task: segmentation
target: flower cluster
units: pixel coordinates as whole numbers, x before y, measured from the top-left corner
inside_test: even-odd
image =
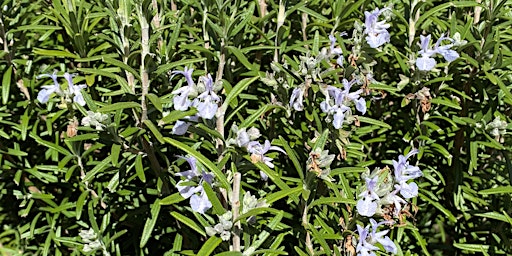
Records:
[[[198,169],[197,160],[193,157],[180,157],[187,161],[191,168],[192,169],[174,174],[177,176],[183,177],[185,179],[179,181],[176,185],[176,187],[181,195],[186,199],[190,198],[190,205],[193,211],[203,214],[212,207],[212,205],[205,192],[203,186],[203,182],[207,182],[208,184],[213,186],[214,176],[213,174]]]
[[[340,129],[346,119],[345,118],[347,114],[351,115],[350,101],[354,103],[358,111],[363,114],[366,112],[366,102],[364,98],[360,97],[360,94],[364,91],[360,89],[354,92],[350,92],[351,87],[357,80],[348,81],[345,79],[343,79],[343,84],[344,88],[342,89],[332,86],[327,86],[325,94],[326,98],[320,105],[322,111],[328,114],[327,120],[328,122],[332,120],[332,124],[336,129]]]
[[[215,87],[213,80],[210,74],[200,77],[197,84],[193,81],[192,77],[193,69],[189,69],[185,67],[184,71],[173,71],[172,74],[180,74],[184,76],[188,84],[172,92],[174,96],[173,101],[175,110],[185,111],[192,107],[197,109],[197,114],[186,118],[188,121],[178,121],[173,128],[173,134],[180,135],[185,134],[191,124],[189,121],[198,122],[200,116],[202,119],[212,119],[217,111],[218,107],[218,104],[221,100],[219,96],[214,92],[220,89]]]
[[[242,214],[244,214],[250,211],[251,210],[264,207],[268,207],[269,206],[266,202],[266,198],[257,199],[255,195],[251,195],[250,191],[247,191],[244,195],[243,201]],[[256,220],[255,216],[251,216],[247,219],[247,223],[254,224]]]
[[[102,131],[101,130],[107,125],[103,124],[108,120],[108,116],[109,115],[91,111],[87,111],[87,116],[82,119],[81,121],[82,125],[89,127],[90,127],[94,126],[96,130]]]
[[[38,76],[37,78],[48,77],[52,78],[53,82],[53,85],[44,85],[42,90],[38,94],[37,99],[42,103],[47,103],[52,94],[56,94],[62,97],[67,102],[74,102],[84,107],[86,103],[83,97],[81,90],[88,86],[84,84],[76,85],[72,82],[73,74],[66,73],[62,76],[67,80],[68,85],[67,88],[63,89],[61,87],[58,80],[58,76],[56,72],[52,74],[43,74]]]
[[[246,148],[247,152],[251,153],[251,160],[253,163],[262,162],[272,169],[275,166],[272,162],[273,159],[265,155],[268,151],[272,150],[279,151],[286,154],[284,150],[279,147],[275,146],[271,146],[270,141],[266,139],[263,144],[255,140],[260,137],[260,133],[258,129],[254,128],[250,128],[248,131],[246,128],[239,129],[236,125],[233,125],[232,128],[233,133],[236,134],[236,138],[228,140],[228,144],[234,144],[242,148]],[[260,171],[260,175],[262,179],[266,181],[268,177],[264,172]]]
[[[422,56],[416,59],[416,65],[420,71],[429,71],[433,69],[436,64],[436,60],[432,56],[436,54],[442,55],[446,61],[450,62],[455,60],[460,56],[456,51],[450,49],[454,46],[455,40],[443,35],[439,38],[434,46],[434,48],[430,48],[431,35],[426,36],[420,35],[421,50],[417,53]],[[440,43],[445,40],[452,42],[450,44],[442,45]]]
[[[371,12],[365,11],[365,27],[364,34],[366,34],[366,41],[372,48],[376,48],[390,41],[390,35],[387,29],[391,26],[383,21],[378,21],[378,18],[383,12],[388,10],[390,8],[384,8],[380,10],[377,8]]]
[[[232,212],[228,211],[222,215],[218,215],[219,221],[215,226],[211,227],[206,227],[205,229],[206,233],[210,236],[213,236],[217,234],[220,234],[220,236],[223,241],[227,241],[230,239],[231,235],[231,230],[233,226],[232,217]]]
[[[92,228],[88,229],[90,230],[81,230],[79,234],[79,235],[82,239],[84,243],[83,249],[82,249],[84,253],[88,254],[99,249],[103,249],[103,255],[110,255],[110,254],[106,249],[105,245],[103,243]]]
[[[371,227],[369,224],[365,227],[357,225],[357,229],[359,236],[358,245],[357,243],[356,251],[358,256],[368,256],[377,255],[372,251],[378,251],[380,247],[374,246],[379,242],[387,252],[395,254],[397,253],[397,247],[389,237],[385,235],[390,231],[388,230],[377,232],[378,227],[384,224],[393,224],[393,221],[385,221],[377,223],[374,219],[370,219]]]
[[[417,150],[413,150],[405,156],[400,155],[398,161],[393,160],[394,175],[392,175],[388,167],[381,169],[376,169],[371,175],[362,175],[365,180],[365,185],[359,195],[359,199],[356,206],[358,213],[363,216],[371,217],[375,214],[391,218],[386,214],[392,213],[393,217],[398,218],[403,205],[407,203],[404,199],[409,199],[418,196],[418,185],[414,182],[408,182],[413,179],[422,176],[421,170],[417,166],[409,165],[408,158],[417,153]],[[398,194],[402,196],[401,198]]]
[[[489,131],[489,133],[495,137],[498,141],[500,141],[500,137],[506,134],[508,125],[506,121],[507,120],[501,120],[499,116],[496,116],[494,120],[488,124],[486,125],[485,129]]]

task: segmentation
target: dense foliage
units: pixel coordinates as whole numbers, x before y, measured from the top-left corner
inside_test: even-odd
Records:
[[[0,67],[2,79],[0,113],[0,252],[4,255],[238,255],[369,255],[393,253],[399,255],[512,255],[512,142],[511,138],[512,96],[512,3],[506,0],[432,1],[256,0],[252,1],[196,0],[2,0],[0,16]]]

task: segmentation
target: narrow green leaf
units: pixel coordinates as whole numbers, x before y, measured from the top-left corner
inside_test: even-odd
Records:
[[[206,241],[197,254],[197,256],[208,256],[212,254],[213,252],[222,241],[222,239],[218,237],[214,236],[212,236]]]
[[[269,194],[265,197],[265,199],[268,204],[270,204],[279,200],[286,197],[291,195],[297,193],[297,194],[301,192],[303,188],[301,187],[303,186],[300,186],[286,190],[281,190],[277,192]]]
[[[119,103],[110,104],[97,109],[98,112],[113,112],[120,109],[133,108],[141,108],[141,106],[139,103],[133,102],[117,102]]]
[[[76,219],[79,220],[80,220],[81,214],[84,206],[86,202],[86,199],[89,194],[89,190],[84,190],[79,197],[76,204]]]
[[[212,204],[214,214],[221,215],[225,213],[226,211],[222,205],[222,204],[218,198],[216,193],[215,192],[207,182],[203,182],[203,188],[207,195],[209,200]]]
[[[64,155],[71,155],[71,152],[60,146],[50,142],[46,141],[42,139],[38,136],[33,133],[32,132],[29,136],[37,141],[35,142],[42,145],[43,145],[60,153]]]
[[[162,199],[160,202],[161,205],[171,205],[182,201],[186,199],[181,195],[181,194],[177,192],[177,193],[170,195]]]
[[[453,214],[447,209],[439,203],[434,201],[429,197],[420,193],[419,195],[421,199],[426,201],[441,211],[448,219],[454,223],[457,221],[457,220]]]
[[[256,68],[249,61],[242,52],[241,50],[233,46],[227,46],[226,48],[232,53],[233,53],[240,62],[242,64],[243,64],[247,69],[252,70]]]
[[[232,100],[234,99],[251,84],[255,81],[258,80],[258,77],[253,77],[251,78],[246,78],[237,83],[234,87],[229,93],[226,97],[226,98],[221,108],[225,111]]]
[[[225,176],[220,169],[207,158],[203,155],[194,149],[183,143],[168,137],[164,137],[164,141],[184,151],[194,157],[200,162],[207,168],[215,174],[215,178],[219,180],[221,184],[221,186],[229,190],[230,188],[229,184]]]
[[[204,228],[199,226],[196,221],[194,221],[187,217],[177,212],[171,212],[170,214],[177,220],[181,222],[197,232],[201,235],[204,236],[206,236],[206,234],[204,230]]]
[[[151,234],[157,221],[161,206],[160,203],[160,199],[156,199],[154,203],[152,204],[151,209],[151,218],[147,219],[145,223],[140,243],[140,248],[143,248],[146,244],[151,236]]]
[[[354,205],[356,204],[355,200],[350,199],[346,198],[336,197],[323,197],[325,198],[320,198],[313,201],[309,206],[309,207],[313,207],[318,205],[327,204],[331,205],[334,204],[338,203],[345,204],[350,204]]]
[[[363,116],[357,116],[358,120],[362,123],[366,123],[383,127],[384,128],[390,129],[393,128],[389,125],[381,121],[370,118]]]
[[[33,52],[37,55],[50,56],[60,58],[70,58],[77,59],[81,56],[68,52],[69,51],[57,50],[50,50],[38,48],[34,48]]]
[[[478,193],[483,195],[500,194],[511,194],[512,192],[512,186],[500,186],[498,187],[492,188],[479,191]]]
[[[5,72],[3,76],[2,83],[2,102],[4,105],[7,104],[9,97],[11,83],[12,67],[13,66],[9,66],[9,67]]]
[[[457,248],[473,252],[481,252],[483,253],[488,251],[490,246],[489,245],[473,244],[457,243],[453,243],[453,245]]]
[[[146,182],[146,176],[145,178],[144,168],[142,162],[142,155],[138,153],[135,159],[135,167],[136,173],[139,179],[144,183]]]

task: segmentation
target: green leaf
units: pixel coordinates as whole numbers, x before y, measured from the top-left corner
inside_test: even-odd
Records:
[[[162,199],[160,202],[161,205],[171,205],[182,201],[186,199],[178,192],[177,193],[170,195]]]
[[[178,120],[182,119],[186,117],[195,115],[197,113],[197,109],[191,109],[187,111],[172,110],[174,111],[172,111],[164,117],[158,122],[158,126],[162,126],[166,124],[172,123]]]
[[[2,102],[4,105],[7,104],[7,103],[9,99],[10,88],[11,84],[12,66],[9,66],[9,67],[5,72],[3,76],[2,83]]]
[[[83,180],[85,182],[89,182],[100,172],[105,170],[106,168],[110,167],[111,161],[111,156],[107,156],[105,159],[98,164],[91,170],[86,173],[86,175]]]
[[[453,245],[457,248],[464,250],[475,252],[480,252],[484,253],[488,252],[489,248],[489,245],[473,244],[457,243],[453,243]]]
[[[425,195],[420,193],[419,195],[422,200],[424,200],[438,209],[452,222],[455,223],[457,220],[453,214],[447,209],[439,203],[434,201],[429,197]]]
[[[434,104],[442,105],[459,110],[463,109],[462,108],[459,104],[453,101],[448,99],[445,97],[436,97],[431,100],[431,103]]]
[[[143,248],[146,244],[151,236],[151,234],[157,221],[161,206],[160,201],[160,199],[156,199],[154,203],[152,204],[151,209],[151,216],[150,218],[146,220],[141,238],[140,244],[140,248]]]
[[[383,127],[384,128],[390,129],[393,128],[389,125],[381,121],[370,118],[363,116],[358,116],[357,119],[362,123],[366,123]]]
[[[142,162],[142,155],[138,153],[135,159],[135,167],[136,173],[139,179],[144,183],[146,182],[146,178],[144,172],[144,168]]]
[[[29,136],[37,141],[35,142],[42,145],[43,145],[60,153],[64,155],[71,155],[71,152],[70,152],[64,148],[56,144],[43,140],[39,137],[33,133],[32,132]]]
[[[222,204],[218,198],[216,193],[215,192],[207,182],[203,182],[203,188],[207,195],[209,200],[212,204],[214,214],[221,215],[225,213],[226,211],[222,205]]]
[[[33,52],[35,53],[33,54],[39,55],[55,57],[60,58],[71,58],[76,59],[80,58],[80,56],[69,52],[68,51],[58,50],[50,50],[38,48],[34,48]]]
[[[212,254],[213,252],[222,241],[222,239],[218,237],[214,236],[212,236],[206,241],[197,254],[197,256],[208,256]]]
[[[170,144],[184,151],[194,157],[207,168],[214,173],[216,178],[220,181],[222,187],[227,188],[229,194],[230,187],[229,183],[226,178],[225,176],[219,168],[206,157],[194,149],[183,143],[178,141],[171,138],[165,137],[164,140],[165,142]]]
[[[235,85],[235,86],[229,93],[226,97],[226,98],[221,108],[224,112],[226,110],[228,105],[243,91],[251,84],[255,81],[258,80],[258,77],[253,77],[251,78],[247,78],[243,79]]]
[[[113,112],[117,110],[129,108],[141,108],[141,106],[139,103],[133,102],[117,102],[119,103],[110,104],[97,109],[97,112]]]
[[[162,144],[166,142],[163,140],[163,136],[158,129],[151,121],[152,120],[145,120],[144,123],[149,129],[153,134],[158,141]]]
[[[297,187],[285,190],[281,190],[277,192],[265,195],[265,199],[268,204],[272,204],[272,203],[277,201],[283,198],[291,195],[297,193],[297,194],[301,192],[303,188],[304,187],[300,186]]]
[[[76,204],[76,220],[80,220],[81,215],[83,208],[84,204],[85,206],[87,196],[89,195],[89,190],[84,190],[79,197]]]
[[[325,204],[329,204],[331,205],[336,203],[345,204],[350,204],[354,205],[356,204],[355,200],[350,199],[346,198],[336,197],[323,197],[325,198],[320,198],[313,201],[309,206],[309,207],[313,207],[319,205]]]
[[[500,186],[498,187],[492,188],[479,191],[478,194],[486,195],[497,194],[511,194],[512,192],[512,186]]]
[[[181,222],[197,232],[201,235],[204,236],[206,236],[206,234],[204,230],[204,228],[199,226],[196,221],[194,221],[187,217],[177,212],[171,212],[170,214],[177,220]]]
[[[418,27],[422,25],[426,19],[433,15],[433,14],[437,14],[442,13],[442,10],[451,7],[472,7],[477,6],[480,4],[478,2],[474,1],[461,1],[459,2],[448,2],[443,4],[437,5],[427,11],[420,16],[415,25]]]
[[[242,64],[248,69],[251,70],[256,69],[256,67],[252,65],[242,52],[241,50],[233,46],[227,46],[226,48],[232,53],[233,53],[240,62]]]

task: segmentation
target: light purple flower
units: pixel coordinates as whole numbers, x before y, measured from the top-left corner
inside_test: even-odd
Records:
[[[419,150],[415,149],[409,152],[406,156],[400,155],[398,161],[392,160],[393,165],[394,169],[395,179],[396,179],[398,183],[403,182],[419,177],[423,175],[419,167],[411,165],[409,163],[407,160],[413,155],[417,154]]]
[[[201,195],[195,194],[190,197],[190,203],[192,210],[201,214],[203,214],[209,209],[212,207],[212,204],[208,198],[207,195],[203,189],[200,194]]]
[[[85,106],[86,104],[82,94],[81,89],[87,88],[87,85],[84,84],[76,85],[73,83],[72,78],[74,75],[65,72],[64,77],[68,83],[68,87],[69,95],[73,97],[73,101],[81,106]]]
[[[47,103],[52,93],[62,94],[60,87],[57,77],[58,77],[56,71],[52,74],[43,74],[38,76],[37,78],[46,77],[51,77],[54,83],[53,85],[47,85],[41,86],[45,89],[40,90],[38,94],[37,99],[42,103]]]
[[[369,230],[369,226],[363,227],[358,224],[357,223],[357,228],[359,236],[359,239],[357,244],[356,251],[358,256],[368,256],[372,255],[374,256],[376,254],[372,251],[378,250],[380,249],[367,241],[369,237],[368,236],[370,231]]]
[[[194,106],[197,107],[199,116],[205,119],[212,119],[214,116],[218,108],[218,102],[220,102],[220,98],[217,96],[213,90],[213,80],[210,74],[206,76],[202,76],[201,78],[205,86],[205,91],[197,97],[194,101]]]
[[[204,190],[203,186],[203,182],[206,182],[211,185],[213,182],[214,178],[213,174],[198,170],[196,161],[198,161],[193,157],[179,157],[186,159],[191,168],[192,169],[181,172],[175,174],[176,176],[180,176],[185,178],[184,180],[180,180],[176,185],[179,193],[186,199],[190,198],[189,202],[191,207],[193,211],[203,214],[212,207],[212,205],[207,196]],[[196,185],[189,185],[192,183],[199,178]]]
[[[195,84],[192,79],[192,75],[193,69],[189,69],[185,67],[184,71],[174,71],[172,72],[173,76],[176,74],[180,74],[184,75],[187,81],[187,86],[184,86],[175,91],[171,93],[175,95],[173,99],[174,107],[175,110],[186,111],[190,107],[192,103],[190,99],[189,100],[189,95],[194,89]]]
[[[336,37],[333,35],[329,35],[330,43],[330,53],[336,56],[336,55],[338,56],[337,61],[336,61],[339,66],[343,66],[344,59],[343,54],[343,53],[340,47],[335,47],[336,41]],[[344,32],[339,35],[346,35],[346,33]]]
[[[274,164],[271,162],[273,158],[267,157],[264,155],[270,150],[274,150],[279,151],[286,154],[284,150],[279,147],[275,146],[271,146],[270,141],[266,140],[264,144],[263,145],[257,141],[255,141],[249,142],[247,148],[248,152],[252,154],[251,158],[256,162],[261,162],[265,163],[268,167],[273,168]]]
[[[391,240],[388,236],[382,237],[385,235],[389,232],[389,230],[381,231],[382,232],[377,232],[378,227],[382,225],[383,224],[391,224],[394,222],[392,221],[385,221],[377,223],[374,219],[370,219],[370,222],[372,227],[372,231],[370,235],[371,241],[374,244],[378,242],[379,243],[383,246],[386,251],[395,254],[397,253],[397,248],[396,246]]]
[[[454,40],[450,38],[443,35],[439,38],[435,45],[433,49],[429,47],[430,45],[431,35],[426,36],[420,35],[420,42],[421,50],[417,53],[422,56],[416,59],[416,65],[418,69],[424,71],[428,71],[434,68],[436,64],[435,59],[431,57],[436,54],[440,54],[444,57],[446,61],[450,62],[453,61],[459,57],[459,54],[455,51],[450,48],[454,46]],[[440,45],[443,40],[447,40],[453,43],[445,45]]]
[[[199,118],[197,115],[193,115],[195,116],[189,116],[184,118],[192,122],[185,121],[179,120],[176,122],[172,130],[172,134],[177,135],[184,135],[187,131],[190,126],[194,122],[198,122]]]
[[[378,17],[379,17],[381,13],[389,9],[390,8],[385,8],[380,11],[378,7],[372,12],[365,11],[365,29],[364,34],[367,34],[366,40],[370,47],[375,48],[379,47],[385,43],[390,41],[390,35],[387,29],[391,26],[383,21],[378,21]]]
[[[186,67],[185,66],[184,71],[172,71],[173,76],[177,74],[181,74],[181,75],[185,76],[188,86],[189,86],[193,87],[195,84],[193,81],[192,76],[192,72],[193,74],[194,69],[188,69],[188,67]]]
[[[300,87],[294,89],[290,98],[290,104],[289,102],[290,107],[293,106],[293,108],[297,111],[302,111],[304,107],[303,105],[304,97],[304,88]]]
[[[373,178],[365,178],[366,186],[366,190],[362,192],[359,196],[360,198],[357,203],[356,208],[360,215],[370,217],[374,215],[377,209],[379,197],[375,191],[374,191],[377,185],[378,175]]]
[[[356,109],[363,114],[366,112],[366,101],[359,95],[363,92],[362,88],[354,92],[349,92],[352,86],[357,80],[350,81],[343,79],[344,90],[333,86],[328,86],[325,101],[321,102],[320,107],[323,112],[332,115],[332,121],[334,128],[338,129],[342,128],[343,123],[345,119],[346,112],[351,110],[347,105],[352,101],[356,105]]]

